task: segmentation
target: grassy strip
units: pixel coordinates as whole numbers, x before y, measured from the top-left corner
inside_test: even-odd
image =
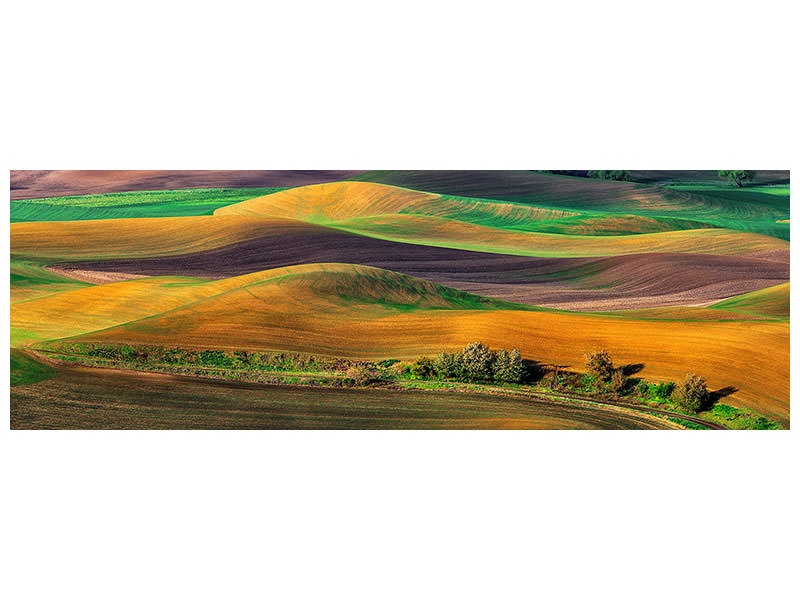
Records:
[[[665,417],[670,421],[680,425],[687,429],[696,430],[708,430],[708,427],[691,421],[674,417]]]

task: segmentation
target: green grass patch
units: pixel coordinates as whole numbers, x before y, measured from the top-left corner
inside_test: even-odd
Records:
[[[708,430],[709,428],[704,425],[683,419],[675,417],[667,417],[667,420],[680,425],[687,429],[694,430]]]
[[[10,351],[10,383],[11,387],[39,382],[53,377],[56,373],[55,369],[33,359],[13,347]]]
[[[711,409],[700,413],[701,418],[722,424],[730,429],[739,430],[775,430],[782,429],[778,423],[767,418],[750,412],[746,410],[719,403],[716,403]]]
[[[711,305],[710,308],[756,316],[788,319],[790,314],[790,304],[789,283],[775,286],[736,296]]]

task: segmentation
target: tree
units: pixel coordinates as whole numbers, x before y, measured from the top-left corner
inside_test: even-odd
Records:
[[[619,368],[614,371],[610,379],[609,386],[609,390],[613,393],[617,394],[621,394],[625,389],[627,385],[628,381],[627,377],[624,374],[623,369]]]
[[[494,353],[489,350],[489,348],[480,342],[472,342],[465,347],[461,352],[459,357],[462,370],[462,376],[471,381],[492,380],[493,372]]]
[[[683,382],[676,387],[672,394],[671,399],[675,406],[682,410],[693,412],[697,412],[704,407],[710,397],[705,379],[695,374],[687,374]]]
[[[731,182],[736,184],[739,188],[743,187],[744,183],[752,181],[755,177],[755,171],[749,170],[718,170],[718,176]]]
[[[626,181],[630,181],[631,179],[630,172],[626,170],[591,170],[587,172],[588,177],[589,177],[607,180]]]
[[[431,377],[435,373],[434,362],[429,358],[425,356],[419,358],[409,366],[409,371],[412,377],[416,379],[422,379]]]
[[[586,355],[586,368],[587,374],[600,380],[607,381],[612,377],[615,369],[609,353],[605,350],[598,350],[590,353]]]
[[[495,381],[502,382],[519,383],[525,375],[525,368],[521,358],[521,354],[517,348],[510,351],[502,350],[495,352],[493,367],[493,373]]]
[[[433,367],[437,377],[440,379],[457,379],[461,377],[461,373],[462,371],[459,356],[454,353],[442,352],[437,355],[433,362]]]

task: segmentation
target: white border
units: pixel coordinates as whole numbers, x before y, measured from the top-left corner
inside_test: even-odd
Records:
[[[429,432],[48,433],[2,431],[4,598],[428,597],[659,598],[787,598],[796,596],[797,433]],[[675,2],[647,8],[641,2],[566,2],[546,5],[412,2],[383,6],[368,2],[265,4],[143,1],[135,4],[27,2],[6,7],[3,170],[33,168],[581,168],[622,165],[628,168],[796,168],[796,9],[789,2]]]

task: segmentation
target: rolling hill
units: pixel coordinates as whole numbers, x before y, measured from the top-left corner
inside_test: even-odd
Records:
[[[73,339],[120,343],[208,348],[300,351],[354,358],[407,358],[458,348],[477,338],[494,347],[519,347],[524,356],[546,363],[581,369],[584,351],[605,346],[618,361],[645,364],[641,374],[649,379],[680,379],[687,371],[703,372],[715,388],[734,386],[738,391],[727,400],[788,423],[788,323],[762,320],[672,322],[530,309],[488,300],[390,272],[350,265],[305,265],[214,282],[141,280],[97,286],[15,305],[12,325],[19,328],[34,327],[45,314],[50,322],[34,332],[41,337],[76,335],[78,326],[93,330]],[[54,318],[59,308],[81,300],[86,321],[74,322],[67,313],[61,322]],[[154,293],[155,286],[161,287],[165,295]],[[131,321],[114,326],[122,318]]]
[[[116,194],[27,202],[19,218],[53,220],[11,223],[11,344],[20,348],[66,339],[118,344],[148,344],[201,349],[291,351],[358,359],[407,359],[459,348],[476,339],[495,347],[518,347],[527,359],[581,371],[586,351],[606,347],[619,364],[640,365],[642,376],[652,381],[679,380],[689,371],[703,374],[713,389],[727,389],[726,402],[778,420],[785,427],[789,421],[789,188],[774,187],[739,190],[698,182],[670,187],[602,181],[529,172],[392,172],[361,173],[356,181],[321,181],[284,190],[193,190]],[[142,174],[108,179],[104,184],[131,186],[162,180]],[[29,190],[40,184],[57,188],[60,175],[29,176]],[[20,377],[39,377],[38,368],[15,354]],[[285,176],[285,182],[309,176],[297,173]],[[68,385],[81,387],[72,372]]]

